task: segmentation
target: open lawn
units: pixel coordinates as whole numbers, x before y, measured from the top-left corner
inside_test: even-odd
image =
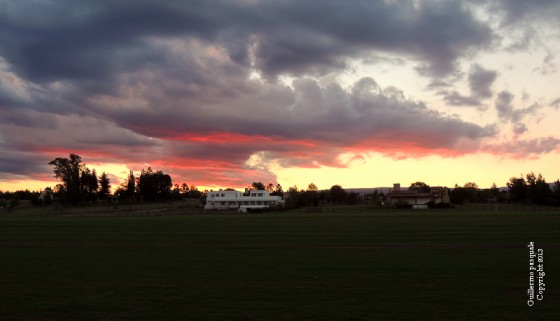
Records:
[[[363,213],[274,213],[256,214],[120,217],[36,217],[2,213],[0,217],[0,320],[560,320],[560,211],[537,213],[514,212],[402,211]],[[545,285],[544,300],[535,302],[533,307],[527,307],[529,280],[529,250],[526,245],[531,241],[544,250]]]

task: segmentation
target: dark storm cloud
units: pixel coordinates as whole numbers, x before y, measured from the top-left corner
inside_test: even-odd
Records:
[[[238,171],[252,154],[266,151],[265,156],[288,166],[310,166],[317,163],[335,166],[338,153],[358,148],[380,152],[413,146],[418,156],[426,151],[437,150],[449,155],[473,152],[472,146],[496,133],[495,127],[475,124],[432,110],[421,101],[407,99],[397,87],[384,88],[373,79],[366,77],[347,87],[333,81],[320,81],[308,77],[340,73],[353,60],[360,60],[376,55],[411,61],[419,72],[435,83],[457,73],[458,62],[468,54],[489,46],[494,36],[492,31],[461,3],[453,1],[291,1],[101,1],[3,2],[0,6],[0,109],[6,112],[0,122],[0,137],[6,150],[0,171],[17,172],[14,153],[42,152],[47,154],[89,151],[92,157],[113,162],[160,161],[169,155],[178,163],[185,158],[218,160],[225,159]],[[468,76],[472,97],[455,96],[456,103],[467,104],[466,100],[490,98],[495,72],[475,65]],[[200,136],[214,137],[231,134],[235,141],[203,140]],[[503,114],[512,114],[506,96],[501,103]],[[290,75],[294,80],[286,85],[282,80],[282,75]],[[33,171],[45,168],[37,165],[28,167]]]
[[[221,43],[234,61],[247,63],[251,41],[256,41],[256,62],[258,67],[268,75],[316,71],[320,73],[343,66],[347,59],[358,57],[368,51],[385,51],[405,54],[418,60],[423,73],[441,76],[453,71],[455,62],[467,49],[482,47],[490,41],[491,30],[475,19],[471,13],[456,2],[449,2],[421,5],[415,9],[411,3],[340,1],[259,1],[247,2],[217,1],[157,2],[153,1],[83,2],[71,1],[37,4],[41,8],[32,10],[26,4],[3,6],[12,9],[3,11],[0,38],[6,45],[1,47],[0,52],[17,73],[35,82],[45,82],[64,79],[80,80],[86,83],[94,79],[108,79],[117,72],[160,63],[165,58],[151,51],[145,42],[148,37],[186,37]]]
[[[5,113],[0,120],[0,147],[6,154],[15,151],[22,153],[52,155],[58,153],[66,154],[71,152],[88,151],[92,155],[105,154],[105,162],[131,157],[147,150],[152,150],[157,147],[157,143],[149,138],[139,135],[127,129],[121,128],[104,121],[88,117],[83,117],[51,115],[31,110]]]
[[[181,5],[176,2],[165,5],[152,1],[102,1],[94,3],[71,1],[69,2],[39,3],[42,9],[27,11],[23,2],[21,10],[4,11],[2,29],[7,31],[0,33],[2,41],[11,45],[1,47],[1,53],[17,72],[27,78],[37,82],[65,79],[82,80],[106,78],[119,71],[130,69],[162,59],[145,47],[144,37],[155,36],[161,37],[183,35],[210,37],[213,30],[217,28],[213,20],[221,18],[211,14],[211,7],[200,2],[190,2],[186,5]],[[44,18],[42,10],[46,10],[48,16]],[[32,22],[28,25],[24,24],[28,21]],[[33,23],[36,18],[39,22]]]
[[[457,2],[441,2],[416,5],[411,2],[391,2],[377,1],[367,2],[345,1],[285,1],[283,2],[265,2],[266,11],[276,13],[270,20],[283,27],[260,34],[258,52],[259,66],[268,74],[287,72],[295,74],[307,71],[325,71],[345,64],[346,59],[355,57],[367,51],[398,53],[419,60],[418,70],[422,73],[431,76],[444,76],[454,71],[456,60],[468,49],[484,47],[490,42],[492,34],[490,29],[475,19],[472,14]]]
[[[58,127],[59,123],[56,117],[49,113],[42,112],[38,112],[31,110],[6,110],[2,111],[2,115],[0,118],[0,125],[6,126],[7,125],[13,125],[21,127],[26,129],[29,128],[47,128],[54,129]]]
[[[557,24],[557,17],[560,12],[560,3],[555,0],[496,0],[488,2],[496,11],[503,12],[505,15],[505,23],[510,23],[514,24],[519,22],[522,19],[534,17],[535,14],[538,14],[541,21],[545,17],[556,20]]]
[[[45,173],[49,172],[49,166],[46,164],[49,162],[49,158],[39,154],[11,150],[4,147],[3,151],[0,155],[0,182],[8,179],[15,175],[22,176],[29,176],[35,173]],[[0,147],[3,147],[1,140],[0,142]]]
[[[548,50],[544,36],[550,28],[558,28],[559,24],[558,17],[560,13],[560,2],[553,0],[494,0],[490,1],[474,0],[472,2],[480,5],[493,21],[499,26],[496,33],[502,35],[497,38],[504,42],[501,43],[507,51],[516,51],[533,50],[539,47],[543,47]]]
[[[312,79],[295,79],[292,89],[279,84],[254,85],[251,90],[219,98],[215,96],[207,97],[185,106],[183,110],[175,110],[173,104],[167,105],[164,99],[156,104],[161,108],[166,108],[166,116],[173,113],[174,117],[164,118],[153,117],[151,113],[135,113],[128,118],[122,117],[119,124],[146,135],[157,137],[164,140],[173,139],[177,133],[236,133],[248,136],[258,135],[296,142],[310,140],[328,146],[339,147],[358,145],[375,137],[386,144],[412,143],[421,148],[461,149],[457,144],[463,139],[478,140],[495,134],[493,129],[465,122],[428,109],[423,103],[406,100],[400,90],[393,87],[382,89],[372,78],[362,78],[349,91],[334,83],[322,84]],[[247,144],[226,143],[214,146],[210,139],[205,145],[193,144],[183,146],[183,151],[213,159],[229,155],[227,159],[247,158],[253,151],[266,149],[282,153],[290,151],[289,145],[251,142]]]

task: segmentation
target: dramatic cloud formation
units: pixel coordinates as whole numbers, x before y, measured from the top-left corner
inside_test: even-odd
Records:
[[[178,179],[199,185],[242,186],[256,180],[276,182],[276,168],[346,168],[352,163],[340,156],[351,153],[354,160],[367,161],[367,154],[376,153],[397,160],[434,155],[453,158],[475,153],[489,153],[519,159],[525,154],[532,159],[558,151],[558,137],[550,132],[532,134],[535,125],[532,117],[558,110],[558,99],[523,85],[504,83],[503,77],[516,69],[513,65],[495,64],[495,56],[507,53],[527,35],[539,40],[532,49],[545,53],[533,74],[548,78],[556,74],[555,42],[544,45],[548,32],[537,32],[532,17],[542,17],[542,27],[559,26],[553,15],[560,8],[554,1],[466,1],[247,1],[60,1],[2,2],[0,10],[0,181],[31,178],[44,179],[50,175],[49,160],[75,152],[94,164],[124,164],[135,171],[148,166],[164,169]],[[496,114],[481,121],[475,116],[463,114],[461,106],[475,106],[476,113],[487,113],[493,100]],[[533,101],[524,103],[515,98],[526,90],[532,93]],[[526,28],[515,21],[532,21]],[[516,52],[528,50],[518,45]],[[512,141],[525,134],[525,140]],[[509,38],[505,32],[515,30]]]

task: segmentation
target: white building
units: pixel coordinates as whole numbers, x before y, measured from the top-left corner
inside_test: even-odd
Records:
[[[246,212],[255,209],[260,209],[279,206],[284,204],[284,201],[281,196],[271,196],[269,192],[264,190],[248,190],[244,193],[236,191],[232,191],[228,190],[224,191],[220,190],[221,191],[210,191],[207,196],[205,209],[214,210],[221,210],[236,209],[240,212]]]

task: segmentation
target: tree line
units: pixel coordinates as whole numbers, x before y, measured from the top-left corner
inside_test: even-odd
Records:
[[[68,158],[59,157],[47,163],[53,167],[54,176],[62,181],[53,189],[47,188],[41,192],[20,191],[12,192],[0,192],[0,207],[16,204],[18,200],[30,200],[34,204],[48,204],[55,198],[65,203],[72,203],[120,200],[143,201],[151,201],[193,198],[204,200],[205,193],[198,190],[197,186],[185,184],[173,184],[172,177],[160,170],[156,171],[149,167],[136,176],[131,170],[125,182],[116,189],[115,193],[111,194],[111,182],[105,171],[98,177],[96,170],[88,168],[79,155],[71,153]],[[481,190],[475,182],[468,182],[462,186],[456,185],[448,191],[451,204],[480,203],[517,203],[543,205],[560,205],[560,180],[556,180],[553,184],[549,184],[542,175],[531,173],[511,178],[506,184],[508,190],[500,190],[495,183],[489,188]],[[364,195],[344,190],[340,185],[333,185],[330,189],[319,191],[316,185],[312,183],[305,189],[298,189],[296,185],[285,192],[280,184],[253,182],[247,189],[266,190],[272,195],[286,196],[286,206],[290,208],[331,204],[336,205],[342,204],[353,205],[362,200],[368,200],[379,205],[386,201],[387,195],[376,190],[372,193]],[[409,186],[409,190],[415,190],[422,193],[430,192],[431,187],[423,182],[414,182]]]
[[[530,172],[524,176],[523,174],[519,177],[511,177],[506,184],[508,190],[500,190],[494,182],[490,188],[483,189],[479,188],[477,184],[473,182],[467,182],[462,186],[456,185],[449,190],[450,203],[461,205],[471,203],[516,203],[542,205],[560,205],[560,180],[556,180],[553,184],[549,184],[541,174]],[[417,190],[420,192],[430,192],[430,186],[422,182],[414,182],[409,188],[409,190]]]
[[[354,205],[358,203],[361,197],[359,193],[353,192],[348,192],[339,185],[333,185],[330,189],[319,191],[317,187],[314,183],[310,183],[307,189],[299,189],[295,186],[288,189],[285,202],[286,207],[291,208],[296,208],[309,206],[332,205]]]
[[[173,199],[179,199],[187,197],[196,198],[200,198],[203,193],[198,190],[194,185],[188,186],[185,182],[180,186],[177,184],[173,185],[171,177],[167,174],[160,170],[155,171],[150,167],[142,170],[139,176],[135,176],[132,170],[130,172],[125,182],[118,187],[114,194],[111,194],[111,185],[110,180],[105,172],[98,178],[95,169],[91,170],[82,161],[81,156],[74,154],[70,154],[68,158],[56,158],[48,164],[52,166],[56,178],[60,179],[62,183],[55,187],[54,195],[64,202],[75,204],[79,202],[92,202],[98,200],[104,201],[116,198],[122,200],[138,200],[153,201]]]

